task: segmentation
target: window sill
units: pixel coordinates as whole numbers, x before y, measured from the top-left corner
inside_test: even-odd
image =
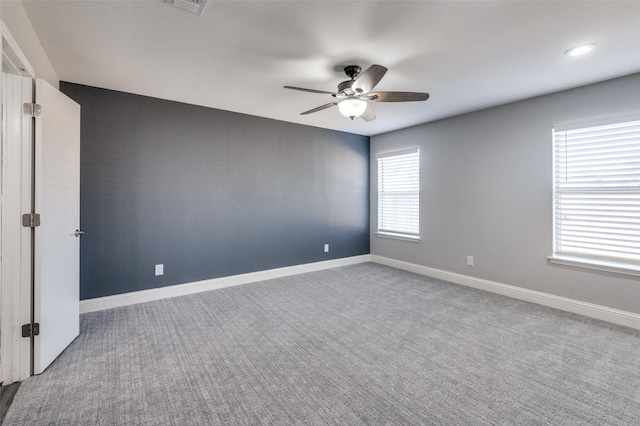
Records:
[[[413,242],[420,242],[421,238],[418,236],[411,236],[402,234],[398,234],[385,232],[375,232],[376,236],[386,238],[395,239]]]
[[[563,256],[550,256],[548,259],[550,263],[561,265],[578,267],[600,271],[635,276],[640,276],[640,266],[632,265],[618,262],[595,260],[577,257]]]

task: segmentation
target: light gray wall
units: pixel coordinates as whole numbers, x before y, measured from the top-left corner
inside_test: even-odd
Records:
[[[554,125],[617,117],[640,112],[640,74],[621,78],[451,118],[371,138],[371,253],[412,263],[633,312],[640,313],[640,278],[552,265],[546,260],[552,251],[552,153],[551,130]],[[421,243],[416,243],[377,237],[374,233],[377,222],[377,176],[376,153],[415,146],[421,148]],[[474,255],[475,267],[466,266],[466,255]]]

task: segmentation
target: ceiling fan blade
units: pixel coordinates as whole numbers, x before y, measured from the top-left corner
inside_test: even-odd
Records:
[[[301,113],[301,115],[305,115],[313,113],[329,108],[338,104],[340,102],[331,102],[326,104],[325,104],[316,108],[306,111]]]
[[[376,92],[367,94],[365,99],[377,102],[399,102],[420,101],[424,101],[428,99],[429,95],[428,93],[410,92]]]
[[[351,87],[356,93],[361,94],[369,92],[378,84],[383,77],[387,71],[387,68],[383,66],[374,64],[358,76]]]
[[[376,117],[375,113],[372,107],[367,102],[367,108],[366,108],[364,113],[361,116],[361,118],[368,122],[374,120]]]
[[[320,94],[324,94],[335,95],[335,93],[326,91],[322,91],[313,89],[302,88],[291,86],[283,86],[284,88],[289,89],[307,92]]]

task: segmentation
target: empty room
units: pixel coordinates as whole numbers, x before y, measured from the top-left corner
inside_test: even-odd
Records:
[[[546,424],[640,425],[640,1],[440,1],[2,0],[2,117],[0,209],[0,424],[5,425],[514,425]]]

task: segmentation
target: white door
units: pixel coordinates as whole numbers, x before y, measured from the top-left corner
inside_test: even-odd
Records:
[[[34,255],[34,322],[39,324],[39,334],[34,339],[34,374],[41,374],[79,334],[79,255],[80,237],[75,235],[80,226],[80,106],[43,80],[36,79],[36,104],[41,105],[41,115],[36,118],[35,141],[35,212],[41,214],[41,225],[35,228]]]

